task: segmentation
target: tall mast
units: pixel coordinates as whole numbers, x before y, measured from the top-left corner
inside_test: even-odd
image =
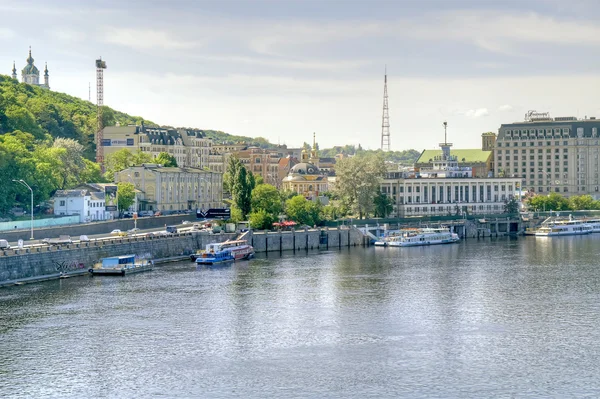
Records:
[[[390,151],[390,142],[389,119],[388,99],[387,86],[387,65],[385,69],[384,82],[383,110],[382,123],[381,146],[381,151]]]

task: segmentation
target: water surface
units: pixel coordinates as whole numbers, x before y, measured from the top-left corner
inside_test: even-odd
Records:
[[[312,397],[326,398],[405,397],[600,397],[600,235],[582,237],[536,238],[470,240],[453,245],[406,248],[357,248],[316,252],[272,254],[228,267],[198,268],[188,262],[165,265],[151,272],[123,277],[85,277],[0,289],[0,398],[73,398],[94,397],[127,398],[169,397],[252,398]]]

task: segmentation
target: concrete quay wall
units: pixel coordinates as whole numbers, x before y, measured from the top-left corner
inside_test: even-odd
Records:
[[[245,238],[254,248],[256,252],[268,252],[275,251],[296,250],[338,248],[351,246],[368,245],[368,241],[365,241],[366,237],[356,228],[339,228],[328,228],[297,230],[276,232],[249,232]]]
[[[26,249],[15,249],[0,251],[0,286],[9,282],[39,278],[46,276],[58,278],[61,272],[74,272],[80,270],[87,270],[104,257],[132,254],[140,255],[148,254],[154,259],[168,258],[177,256],[188,255],[206,247],[208,243],[220,242],[235,238],[234,234],[183,233],[167,237],[154,238],[142,237],[126,237],[107,240],[57,246],[43,246]]]

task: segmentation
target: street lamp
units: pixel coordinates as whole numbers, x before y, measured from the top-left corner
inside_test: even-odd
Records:
[[[33,230],[33,191],[31,187],[22,179],[16,180],[17,179],[12,179],[13,182],[16,182],[21,184],[22,185],[23,185],[29,189],[31,193],[31,235],[30,239],[32,240],[34,239]]]

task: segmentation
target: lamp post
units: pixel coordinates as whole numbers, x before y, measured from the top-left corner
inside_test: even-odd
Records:
[[[17,179],[12,179],[13,182],[21,183],[19,184],[23,185],[29,189],[31,193],[31,226],[30,224],[31,230],[31,235],[30,239],[34,241],[33,226],[33,191],[31,187],[22,179],[16,180]]]
[[[135,183],[132,177],[129,173],[127,176],[134,187],[134,212],[132,216],[134,220],[134,232],[137,233],[137,226],[138,208],[138,204],[137,195],[135,191]]]

